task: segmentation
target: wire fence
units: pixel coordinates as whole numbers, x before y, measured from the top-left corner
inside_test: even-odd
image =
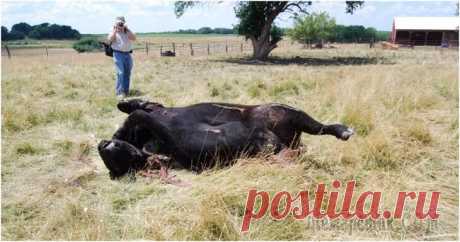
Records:
[[[163,53],[167,51],[171,51],[177,56],[187,56],[204,55],[208,55],[226,53],[241,53],[245,52],[252,51],[252,45],[248,42],[242,42],[235,41],[231,42],[227,42],[223,43],[219,42],[192,43],[152,43],[146,42],[144,47],[138,47],[133,50],[136,51],[143,51],[148,55],[152,54],[154,55]]]
[[[252,52],[252,44],[247,41],[230,41],[228,42],[200,42],[202,43],[184,42],[155,43],[147,42],[134,46],[133,50],[136,54],[141,53],[151,56],[161,56],[161,54],[168,51],[173,53],[177,56],[198,56],[219,54],[242,53]],[[3,44],[1,48],[1,55],[10,58],[17,56],[46,56],[66,54],[77,54],[78,52],[71,48],[55,48],[47,46],[42,46],[27,48],[21,48],[13,47]]]
[[[210,41],[206,42],[161,42],[159,43],[145,42],[141,44],[136,44],[133,50],[136,54],[140,53],[149,56],[162,56],[162,53],[169,52],[169,54],[174,53],[174,56],[182,57],[189,56],[206,56],[221,54],[252,53],[253,48],[251,42],[247,41]],[[69,54],[78,54],[78,52],[71,48],[61,48],[46,46],[46,45],[34,47],[22,48],[8,46],[7,44],[2,44],[1,51],[1,55],[10,58],[17,56],[53,56]],[[289,47],[308,48],[308,45],[306,44],[301,44],[287,40],[283,40],[278,43],[278,47]],[[428,41],[425,46],[440,47],[444,47],[458,49],[458,41],[449,41],[447,46],[443,46],[438,43]],[[418,45],[418,43],[407,41],[400,41],[397,47],[406,47],[413,48]],[[375,49],[374,42],[362,42],[370,45],[368,46]],[[324,47],[326,47],[332,44],[333,45],[338,43],[330,43]],[[312,44],[309,48],[315,48]],[[359,42],[355,42],[354,44],[359,44]]]

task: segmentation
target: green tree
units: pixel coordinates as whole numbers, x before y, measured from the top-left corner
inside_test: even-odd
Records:
[[[70,26],[54,24],[50,25],[49,23],[44,23],[38,25],[32,26],[32,29],[29,34],[28,37],[36,39],[79,39],[81,38],[81,34],[76,30],[71,28]]]
[[[188,29],[182,30],[184,29],[179,29],[180,30],[177,32],[181,33],[192,34],[196,34],[197,32],[196,30],[192,29]]]
[[[335,42],[345,42],[345,37],[344,35],[346,30],[346,26],[342,25],[336,25],[334,29],[334,34],[335,35],[331,36],[330,41]]]
[[[9,32],[7,36],[7,40],[17,40],[24,39],[25,37],[24,33],[17,31],[13,31],[13,30]]]
[[[32,32],[32,26],[26,23],[22,22],[13,25],[11,31],[14,31],[21,32],[25,35],[27,36],[28,35],[31,30]]]
[[[29,34],[28,37],[36,39],[44,39],[46,34],[45,35],[47,28],[48,30],[49,24],[50,23],[41,23],[43,24],[35,25],[32,28],[32,29]]]
[[[376,41],[387,41],[389,39],[390,33],[389,31],[377,31],[376,36]]]
[[[263,60],[267,58],[271,51],[277,47],[277,43],[281,40],[281,31],[272,30],[276,18],[282,13],[286,12],[297,16],[300,13],[306,13],[308,8],[313,3],[310,1],[260,1],[256,2],[250,1],[239,1],[234,9],[236,16],[239,20],[239,23],[236,27],[238,34],[243,35],[252,42],[253,48],[253,58],[260,60]],[[188,1],[179,1],[175,3],[175,10],[176,16],[180,17],[185,13],[186,9],[198,4],[200,2]],[[363,6],[363,1],[346,1],[346,12],[351,14],[359,7]]]
[[[372,27],[369,27],[365,29],[364,38],[364,40],[370,41],[374,40],[375,42],[377,34],[377,30],[376,29]]]
[[[214,33],[219,34],[233,34],[235,33],[234,29],[224,28],[214,28],[213,31]]]
[[[315,13],[307,15],[300,17],[296,17],[295,20],[294,28],[289,31],[288,34],[292,39],[305,44],[310,44],[313,42],[317,42],[322,44],[324,40],[328,40],[334,35],[335,25],[335,19],[330,17],[327,13],[323,12],[319,13]]]
[[[349,41],[347,42],[359,42],[364,39],[365,33],[365,27],[360,25],[350,25],[352,26],[347,26],[346,31],[344,35],[345,39]]]
[[[199,34],[209,34],[213,32],[213,30],[209,27],[203,27],[197,30],[198,35]]]
[[[7,27],[3,26],[1,26],[1,40],[3,41],[7,40],[8,35],[8,31]]]

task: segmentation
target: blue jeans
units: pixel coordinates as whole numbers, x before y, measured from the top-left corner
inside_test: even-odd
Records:
[[[130,79],[131,71],[133,64],[132,58],[130,53],[125,53],[113,51],[113,57],[116,69],[117,78],[116,89],[116,95],[118,95],[123,94],[128,95],[129,91]]]

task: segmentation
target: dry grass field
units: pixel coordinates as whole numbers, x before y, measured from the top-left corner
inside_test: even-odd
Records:
[[[167,240],[260,240],[301,240],[399,239],[458,240],[458,185],[458,50],[443,50],[428,48],[403,49],[396,51],[387,51],[362,45],[342,45],[335,49],[309,50],[294,46],[275,49],[271,62],[259,63],[245,61],[240,54],[168,58],[136,53],[132,88],[136,90],[135,95],[171,106],[179,106],[208,101],[217,101],[248,104],[272,102],[284,103],[304,110],[320,121],[327,123],[342,122],[354,128],[358,133],[345,143],[332,137],[303,135],[304,151],[293,165],[285,166],[268,163],[264,157],[241,159],[232,167],[210,170],[199,175],[183,170],[171,172],[192,185],[184,188],[161,183],[157,180],[138,176],[135,182],[126,179],[111,181],[107,171],[97,153],[96,146],[99,141],[110,137],[127,115],[117,111],[114,90],[114,69],[112,60],[99,53],[20,57],[2,60],[2,161],[1,240],[129,240],[140,239]],[[398,191],[441,191],[438,209],[440,216],[437,221],[418,221],[413,214],[414,202],[410,203],[402,220],[392,218],[379,227],[367,220],[363,227],[344,220],[334,220],[315,225],[311,220],[297,221],[290,216],[282,221],[273,220],[268,216],[253,222],[248,233],[239,233],[249,188],[274,192],[284,190],[296,193],[303,189],[313,190],[318,183],[325,183],[329,190],[334,179],[342,181],[357,180],[357,192],[382,191],[384,208],[393,208]]]

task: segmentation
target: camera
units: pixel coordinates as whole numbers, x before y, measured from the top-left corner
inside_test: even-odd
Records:
[[[117,24],[117,26],[122,27],[124,27],[124,23],[120,22]]]

